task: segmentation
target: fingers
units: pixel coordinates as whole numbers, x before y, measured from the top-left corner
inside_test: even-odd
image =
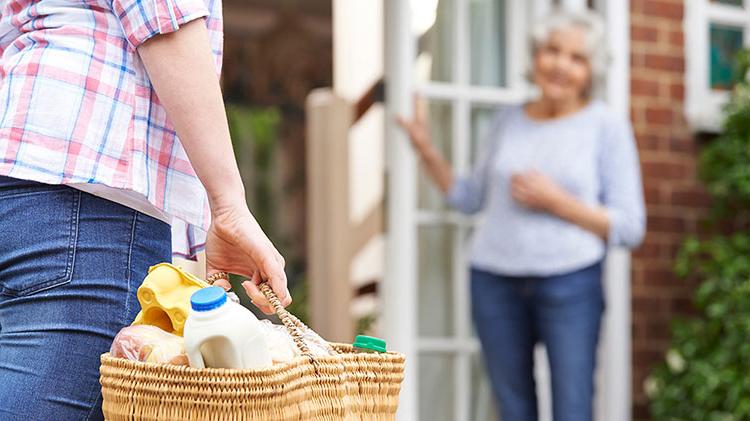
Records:
[[[522,189],[528,188],[528,180],[525,175],[521,174],[515,174],[511,176],[510,181],[512,191]]]
[[[531,192],[528,185],[528,181],[525,175],[516,174],[511,176],[511,197],[518,202],[523,205],[530,205],[531,201]]]
[[[287,288],[287,278],[282,265],[277,264],[267,265],[265,260],[262,265],[263,271],[263,276],[279,299],[281,304],[285,307],[292,303],[291,295]]]
[[[516,186],[513,186],[511,190],[511,195],[513,199],[522,204],[527,204],[528,202],[528,194],[524,188]]]
[[[415,121],[421,123],[426,122],[427,116],[426,103],[419,95],[415,94],[413,98],[414,104]]]
[[[257,284],[254,280],[250,280],[242,283],[243,287],[250,298],[252,303],[258,307],[264,314],[270,315],[275,313],[273,308],[268,302],[265,296],[260,290]],[[255,279],[256,275],[252,278]]]
[[[397,122],[402,129],[405,130],[409,138],[413,143],[418,141],[418,132],[419,130],[417,126],[419,124],[415,121],[411,121],[407,120],[401,116],[397,116],[396,119]]]
[[[214,286],[218,286],[222,288],[226,291],[230,291],[232,287],[228,280],[222,279],[220,279],[215,281],[212,285]]]
[[[411,130],[411,122],[406,119],[402,116],[398,115],[400,116],[396,116],[396,121],[399,126],[408,132],[412,131]]]

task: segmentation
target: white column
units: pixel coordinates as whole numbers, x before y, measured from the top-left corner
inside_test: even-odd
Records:
[[[386,270],[381,294],[382,324],[384,335],[389,347],[407,354],[406,376],[402,385],[398,415],[398,420],[409,421],[418,420],[417,393],[417,384],[416,314],[416,188],[415,177],[416,165],[414,156],[405,133],[396,126],[394,120],[395,115],[412,116],[413,70],[416,42],[411,30],[411,14],[409,2],[402,0],[385,0],[385,49],[387,173],[387,211]]]
[[[453,271],[452,275],[453,309],[455,332],[455,339],[468,341],[471,336],[468,283],[466,277],[467,269],[463,254],[465,231],[449,225],[456,234],[452,247]],[[455,48],[453,53],[454,71],[454,83],[461,87],[470,86],[470,64],[471,60],[469,0],[454,0],[454,27],[453,40]],[[470,138],[470,103],[466,97],[453,100],[452,129],[452,154],[454,162],[454,170],[460,173],[468,167]],[[452,420],[469,419],[471,410],[471,353],[459,351],[454,354],[454,412]]]
[[[599,367],[601,372],[597,411],[598,419],[617,421],[631,420],[631,298],[630,251],[621,248],[610,250],[605,265],[605,297],[607,304],[607,312],[602,329],[602,345],[600,350]],[[599,0],[596,5],[602,5],[609,39],[609,46],[613,59],[607,79],[606,94],[608,104],[617,112],[624,116],[629,116],[630,83],[629,0]]]

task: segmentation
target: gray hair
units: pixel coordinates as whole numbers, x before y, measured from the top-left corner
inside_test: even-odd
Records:
[[[551,13],[534,23],[530,33],[532,56],[536,54],[537,50],[548,41],[551,33],[557,30],[575,28],[581,29],[585,32],[586,40],[586,49],[591,70],[591,84],[584,94],[589,97],[603,89],[610,58],[608,46],[602,18],[594,12],[589,10],[571,11],[559,8],[555,8]],[[530,81],[533,71],[530,67],[528,75]]]

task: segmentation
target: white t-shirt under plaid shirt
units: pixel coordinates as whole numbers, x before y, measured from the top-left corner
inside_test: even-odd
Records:
[[[218,73],[221,66],[223,37],[220,0],[11,0],[2,2],[0,13],[0,175],[52,184],[66,184],[112,199],[127,198],[124,204],[165,220],[172,225],[174,254],[193,256],[203,245],[210,218],[207,197],[152,86],[135,48],[152,37],[175,31],[184,23],[203,18],[208,30]]]

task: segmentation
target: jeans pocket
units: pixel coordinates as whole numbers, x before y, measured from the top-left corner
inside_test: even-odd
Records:
[[[34,186],[5,190],[0,197],[0,293],[11,296],[25,296],[68,283],[71,279],[74,263],[80,193],[68,187],[38,184]]]

